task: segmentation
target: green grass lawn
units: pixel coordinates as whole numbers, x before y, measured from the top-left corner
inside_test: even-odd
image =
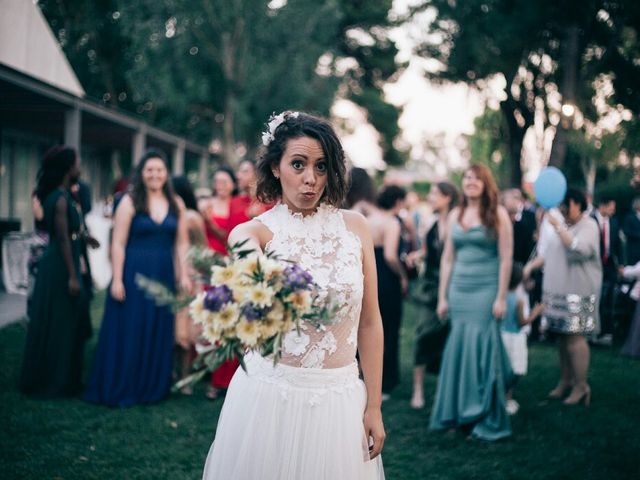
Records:
[[[387,479],[605,479],[610,480],[640,478],[640,362],[620,357],[615,350],[594,350],[590,377],[593,393],[592,408],[568,407],[545,400],[546,392],[556,383],[556,350],[550,345],[537,345],[530,350],[530,373],[519,384],[515,395],[521,404],[521,410],[513,420],[514,437],[494,444],[467,440],[462,435],[427,432],[427,423],[435,386],[435,377],[427,378],[427,408],[421,411],[411,410],[408,405],[411,391],[411,343],[413,328],[412,309],[407,307],[402,334],[402,383],[382,408],[388,436],[383,456]],[[213,436],[222,401],[212,402],[204,398],[204,385],[200,385],[193,397],[174,395],[161,404],[122,410],[94,406],[77,399],[46,401],[31,400],[21,396],[16,387],[25,333],[24,324],[14,324],[0,331],[0,407],[0,476],[9,479],[198,479]],[[99,322],[103,296],[97,296],[93,312],[94,324]],[[87,366],[92,359],[93,341],[87,349]]]

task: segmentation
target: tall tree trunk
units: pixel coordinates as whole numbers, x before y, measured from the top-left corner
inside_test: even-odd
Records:
[[[510,165],[510,187],[521,188],[522,184],[522,169],[521,164],[523,140],[528,126],[522,127],[518,124],[515,115],[514,100],[510,94],[510,84],[507,88],[507,98],[500,103],[501,110],[506,121],[508,138],[508,149]]]
[[[562,62],[563,74],[560,89],[563,105],[572,105],[575,109],[575,103],[577,91],[577,84],[579,57],[579,29],[577,24],[571,24],[566,28],[564,39],[562,43]],[[561,119],[556,129],[556,134],[553,141],[549,162],[549,164],[559,168],[563,168],[566,157],[568,144],[568,131],[571,127],[573,120],[573,115],[568,116],[561,112]]]

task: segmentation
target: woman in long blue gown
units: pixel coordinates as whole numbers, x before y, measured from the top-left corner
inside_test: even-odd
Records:
[[[157,402],[169,394],[172,377],[174,333],[174,316],[169,306],[159,306],[137,286],[135,277],[139,274],[163,284],[175,291],[176,272],[187,283],[183,260],[187,246],[186,229],[169,181],[166,161],[160,152],[150,151],[139,161],[134,178],[132,191],[123,197],[115,213],[112,247],[113,277],[106,303],[92,373],[85,396],[88,401],[115,407],[124,407]]]
[[[475,165],[466,170],[463,180],[464,197],[461,207],[453,210],[450,217],[450,233],[447,238],[441,266],[441,280],[438,305],[438,315],[450,314],[451,330],[445,347],[435,400],[431,416],[430,429],[436,430],[461,428],[476,438],[492,441],[509,436],[511,432],[510,422],[505,407],[505,393],[513,378],[509,361],[501,341],[498,321],[504,316],[506,308],[506,296],[511,267],[513,240],[511,222],[505,209],[498,206],[496,185],[487,167]]]

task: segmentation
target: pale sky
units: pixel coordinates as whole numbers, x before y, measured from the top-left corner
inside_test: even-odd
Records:
[[[432,17],[431,13],[427,13],[411,25],[396,29],[392,35],[400,50],[398,57],[400,61],[409,60],[410,65],[395,83],[385,85],[386,100],[395,105],[404,107],[399,123],[402,132],[401,145],[410,149],[410,160],[406,167],[419,176],[431,177],[444,176],[449,169],[463,166],[467,160],[463,158],[459,135],[473,133],[473,119],[482,113],[486,95],[495,100],[503,87],[499,81],[492,82],[491,92],[482,95],[463,84],[437,86],[426,80],[423,72],[425,68],[434,68],[426,61],[411,54],[412,39],[426,34]],[[347,154],[354,165],[369,169],[385,168],[377,143],[377,132],[365,122],[365,117],[360,108],[345,100],[338,100],[331,113],[349,127],[342,137]],[[395,0],[394,9],[402,10],[409,0]],[[438,155],[429,147],[435,144],[439,151]],[[440,158],[445,155],[448,165],[444,165]]]

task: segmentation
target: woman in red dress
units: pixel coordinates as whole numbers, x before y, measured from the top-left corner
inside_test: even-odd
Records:
[[[215,171],[213,183],[214,196],[201,205],[201,212],[205,221],[207,241],[209,248],[223,255],[227,255],[227,238],[233,226],[231,215],[231,201],[236,189],[236,177],[230,168],[224,166]],[[211,377],[211,382],[206,394],[208,398],[213,399],[217,398],[220,390],[227,389],[238,364],[237,360],[224,362],[219,368],[214,371]]]
[[[270,209],[273,205],[260,202],[256,197],[256,178],[255,163],[251,160],[247,159],[242,161],[239,166],[236,175],[239,194],[232,198],[230,206],[230,213],[232,228],[242,223],[246,222]]]

